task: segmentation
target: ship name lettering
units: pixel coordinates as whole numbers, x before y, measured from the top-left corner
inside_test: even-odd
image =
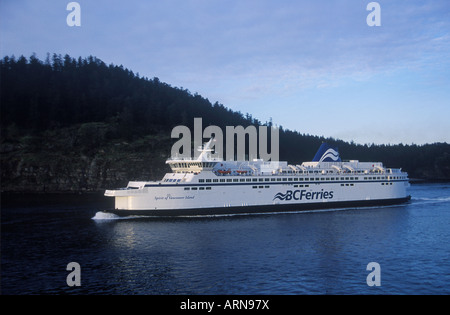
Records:
[[[309,200],[328,199],[332,199],[334,196],[334,191],[325,191],[322,189],[321,191],[313,192],[314,191],[301,190],[297,190],[293,191],[289,190],[284,194],[280,193],[277,193],[274,198],[274,200],[277,199],[286,201],[293,200],[305,200],[303,199]]]

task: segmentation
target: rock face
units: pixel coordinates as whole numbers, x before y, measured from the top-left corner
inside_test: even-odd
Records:
[[[153,163],[151,158],[147,159],[145,156],[132,159],[132,164],[126,165],[125,161],[126,157],[121,161],[108,158],[95,156],[90,158],[77,156],[69,157],[53,157],[49,159],[31,161],[24,157],[19,156],[8,159],[2,160],[1,169],[2,191],[33,192],[68,192],[95,191],[126,186],[129,180],[153,180],[160,179],[168,170],[164,168],[164,161],[159,161],[163,164],[158,168],[157,163]]]
[[[170,139],[154,136],[150,136],[130,142],[102,139],[96,143],[87,145],[80,139],[73,141],[67,135],[78,130],[64,130],[32,137],[23,137],[14,142],[5,142],[1,144],[1,190],[15,192],[78,192],[99,191],[110,188],[125,187],[130,180],[159,180],[170,169],[164,164],[170,150]]]

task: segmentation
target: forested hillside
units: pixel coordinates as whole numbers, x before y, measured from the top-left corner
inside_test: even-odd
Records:
[[[170,138],[171,129],[178,125],[184,125],[192,128],[195,116],[203,118],[203,126],[216,125],[225,130],[225,126],[271,125],[271,122],[261,122],[248,113],[235,112],[218,103],[213,103],[207,99],[182,88],[173,87],[157,78],[145,78],[121,66],[109,65],[94,57],[76,59],[71,57],[53,54],[42,61],[33,56],[26,58],[4,57],[0,62],[1,146],[1,191],[94,191],[106,188],[126,185],[128,180],[156,180],[168,170],[164,163],[175,140]],[[358,159],[362,161],[381,161],[392,167],[401,167],[410,173],[410,177],[426,179],[450,179],[450,144],[440,143],[421,145],[358,145],[337,140],[303,134],[280,127],[280,158],[294,164],[311,159],[323,140],[338,146],[343,159]]]

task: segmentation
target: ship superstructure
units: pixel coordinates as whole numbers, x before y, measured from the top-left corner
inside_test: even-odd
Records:
[[[342,161],[337,150],[324,142],[312,161],[294,165],[279,161],[265,161],[257,159],[250,161],[226,161],[212,157],[211,146],[213,138],[200,149],[201,153],[197,159],[175,157],[166,161],[173,172],[168,173],[159,181],[130,181],[125,188],[105,191],[105,196],[115,197],[115,208],[111,212],[121,215],[150,215],[154,216],[235,214],[246,213],[283,212],[334,208],[388,205],[405,202],[410,199],[406,191],[409,186],[408,174],[400,169],[386,167],[380,162],[361,162],[357,160]]]

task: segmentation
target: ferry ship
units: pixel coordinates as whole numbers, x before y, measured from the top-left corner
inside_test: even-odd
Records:
[[[411,198],[406,192],[409,185],[408,174],[400,169],[384,167],[381,162],[361,162],[357,160],[342,161],[337,149],[323,143],[312,160],[298,165],[290,165],[286,162],[276,161],[265,161],[258,159],[250,161],[226,161],[211,156],[213,138],[201,148],[198,159],[186,158],[172,158],[166,161],[173,172],[168,173],[159,181],[132,181],[124,188],[104,191],[106,196],[115,198],[115,208],[107,211],[120,215],[181,216],[287,212],[323,209],[391,205],[406,202]]]

